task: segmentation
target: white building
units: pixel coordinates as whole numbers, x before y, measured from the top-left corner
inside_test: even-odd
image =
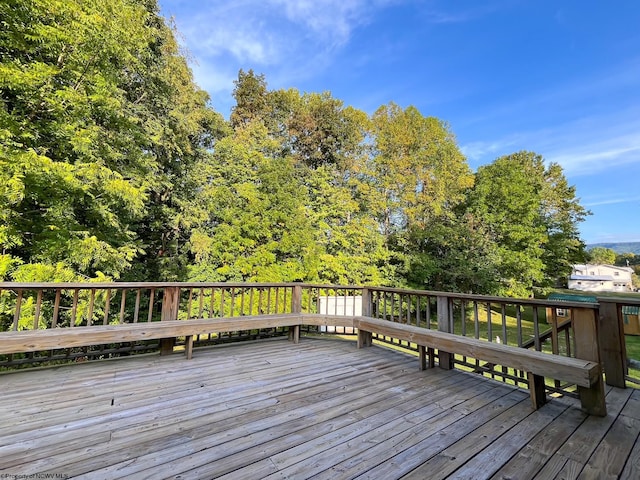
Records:
[[[623,292],[632,291],[632,275],[635,271],[629,267],[621,267],[610,265],[579,264],[574,266],[568,281],[568,288],[576,290],[598,292],[596,291],[609,292]]]
[[[362,316],[362,296],[339,296],[321,296],[319,299],[319,314],[355,316]],[[352,334],[356,333],[356,329],[352,327],[330,326],[321,326],[319,331],[324,332]]]

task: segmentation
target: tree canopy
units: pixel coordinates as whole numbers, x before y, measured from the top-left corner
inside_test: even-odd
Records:
[[[589,250],[588,255],[589,261],[594,264],[601,265],[612,265],[616,262],[617,256],[616,252],[611,249],[603,247],[595,247]]]
[[[578,226],[587,214],[558,164],[549,164],[533,152],[515,152],[472,172],[447,122],[391,102],[369,115],[326,93],[302,93],[294,89],[270,90],[265,76],[241,69],[234,86],[235,105],[227,122],[211,105],[208,95],[195,84],[190,68],[177,43],[173,26],[160,16],[156,0],[25,0],[0,2],[0,216],[0,278],[24,281],[69,281],[83,279],[250,281],[307,281],[348,284],[405,285],[422,288],[493,294],[529,295],[534,287],[548,287],[570,272],[570,264],[586,260]]]

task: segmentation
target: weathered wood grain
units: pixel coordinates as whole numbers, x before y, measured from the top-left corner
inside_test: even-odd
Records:
[[[596,362],[546,354],[539,352],[455,335],[442,332],[414,327],[380,320],[361,317],[355,320],[354,326],[362,330],[371,331],[392,337],[402,336],[402,339],[418,344],[479,359],[500,365],[507,365],[513,368],[552,378],[558,378],[585,387],[589,387],[595,383],[601,374],[600,366]]]
[[[14,474],[56,473],[84,479],[123,478],[314,478],[475,478],[569,478],[618,475],[629,480],[637,477],[640,448],[638,434],[640,391],[611,389],[608,395],[609,415],[603,418],[583,415],[576,400],[551,398],[548,404],[534,412],[529,405],[526,392],[472,374],[437,369],[418,371],[415,357],[377,346],[358,351],[354,342],[309,338],[296,346],[283,339],[201,348],[193,360],[152,355],[0,375],[4,387],[0,407],[0,472]],[[607,458],[618,467],[604,464]],[[624,445],[614,453],[614,445]]]

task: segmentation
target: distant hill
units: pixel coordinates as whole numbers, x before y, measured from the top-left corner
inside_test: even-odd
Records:
[[[627,253],[632,253],[638,255],[640,254],[640,242],[623,242],[619,243],[599,243],[587,245],[587,251],[595,247],[602,247],[607,248],[613,250],[618,254]]]

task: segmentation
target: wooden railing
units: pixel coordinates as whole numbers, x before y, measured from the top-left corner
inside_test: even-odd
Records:
[[[322,313],[330,315],[365,315],[385,320],[549,353],[595,361],[603,360],[607,383],[623,387],[627,374],[619,302],[608,299],[598,304],[558,302],[376,287],[343,286],[314,284],[178,283],[141,283],[97,283],[53,284],[0,283],[0,331],[34,329],[67,328],[124,323],[152,322],[175,319],[214,318],[283,313]],[[65,350],[0,356],[0,367],[12,367],[73,360],[86,360],[173,348],[173,344],[160,345],[156,342],[137,342]],[[528,381],[525,373],[464,356],[442,354],[438,361],[525,387]],[[195,339],[195,346],[286,335],[288,329],[275,328],[201,336]],[[327,328],[307,325],[302,333],[354,333],[345,327]],[[416,351],[418,346],[396,339],[380,336],[377,341]],[[556,382],[547,389],[573,395],[574,387]],[[558,318],[557,309],[570,310],[571,318]],[[620,328],[611,328],[613,322]]]
[[[439,292],[370,287],[369,292],[373,317],[488,341],[546,352],[551,354],[599,361],[597,332],[598,304],[591,304],[528,299],[519,299]],[[485,375],[503,381],[526,387],[528,382],[526,373],[464,356],[440,355],[439,362],[449,363],[453,366]],[[547,386],[548,390],[575,396],[575,387],[557,382]],[[377,340],[413,350],[418,347],[392,338],[377,337]],[[572,318],[560,319],[557,314],[557,309],[570,310]]]
[[[636,368],[630,368],[630,361],[627,356],[626,344],[623,319],[623,307],[627,306],[640,307],[640,299],[605,297],[599,297],[599,344],[601,360],[605,369],[608,384],[624,388],[628,382],[640,388],[640,368],[637,368],[637,363],[633,362]]]

